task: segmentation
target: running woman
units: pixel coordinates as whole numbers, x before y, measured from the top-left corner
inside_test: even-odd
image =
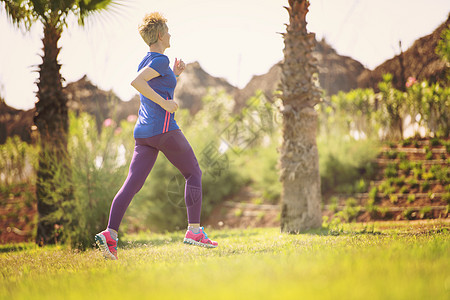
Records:
[[[169,65],[169,59],[164,53],[166,49],[170,47],[170,40],[171,36],[168,31],[167,21],[160,13],[154,12],[145,16],[139,27],[139,32],[145,42],[150,48],[138,67],[138,76],[130,83],[140,94],[140,102],[139,115],[134,129],[135,147],[129,170],[129,173],[123,185],[116,195],[111,206],[108,226],[106,230],[95,235],[95,241],[107,259],[117,260],[117,247],[119,226],[127,208],[135,194],[141,189],[157,158],[157,154],[161,151],[167,158],[182,174],[186,178],[185,191],[185,202],[187,209],[188,227],[183,243],[211,248],[217,247],[218,243],[210,240],[200,225],[200,219],[202,199],[202,184],[201,180],[202,172],[192,149],[173,117],[178,105],[173,99],[174,91],[179,75],[185,70],[185,63],[181,60],[176,59],[172,70]]]

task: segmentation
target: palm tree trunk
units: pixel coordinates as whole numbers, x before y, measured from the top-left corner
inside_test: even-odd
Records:
[[[320,206],[321,201],[318,156],[318,151],[316,143],[317,121],[317,114],[313,107],[320,101],[320,92],[313,79],[317,74],[316,60],[312,57],[312,52],[315,45],[315,34],[307,33],[305,17],[308,11],[309,2],[305,0],[289,0],[289,7],[286,7],[289,13],[290,22],[287,26],[287,31],[284,35],[285,44],[281,83],[283,106],[283,141],[280,160],[281,170],[281,179],[283,187],[282,198],[281,231],[285,232],[294,233],[321,226],[322,220]]]
[[[34,121],[40,133],[40,143],[39,164],[37,173],[36,192],[38,203],[38,211],[39,215],[36,242],[41,245],[55,243],[58,239],[58,229],[63,219],[64,202],[71,198],[70,171],[70,165],[67,153],[68,113],[67,104],[67,99],[63,92],[60,70],[61,66],[57,60],[60,49],[57,45],[63,31],[50,23],[44,23],[43,52],[42,63],[39,67],[39,78],[37,82],[38,90],[37,95],[38,99]]]

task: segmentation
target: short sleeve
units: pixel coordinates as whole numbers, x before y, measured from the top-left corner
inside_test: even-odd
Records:
[[[166,75],[168,73],[169,65],[169,61],[167,57],[163,56],[159,56],[151,60],[150,64],[148,66],[153,69],[155,70],[162,76]]]

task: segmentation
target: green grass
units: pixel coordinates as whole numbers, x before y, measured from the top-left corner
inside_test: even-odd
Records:
[[[0,299],[241,299],[448,299],[450,288],[450,233],[448,222],[435,221],[426,223],[409,222],[397,223],[374,223],[367,227],[360,224],[345,224],[333,230],[324,229],[297,235],[281,234],[278,228],[210,231],[210,235],[220,243],[218,249],[206,249],[183,245],[183,232],[161,235],[146,233],[123,237],[118,261],[105,261],[97,250],[79,252],[61,247],[50,247],[38,248],[30,244],[18,247],[4,246],[0,247]]]

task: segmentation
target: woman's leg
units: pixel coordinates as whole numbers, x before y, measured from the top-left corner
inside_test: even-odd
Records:
[[[189,224],[199,224],[200,220],[202,200],[202,184],[201,180],[202,172],[199,166],[199,164],[189,143],[181,131],[182,130],[176,130],[166,133],[165,136],[161,140],[158,147],[165,155],[170,162],[179,170],[186,179],[185,192],[185,201],[187,209],[188,220]]]
[[[112,203],[110,213],[108,228],[118,231],[118,229],[126,210],[135,194],[141,189],[156,160],[159,151],[156,148],[146,145],[136,143],[133,156],[130,166],[128,175],[122,187],[116,195]]]

